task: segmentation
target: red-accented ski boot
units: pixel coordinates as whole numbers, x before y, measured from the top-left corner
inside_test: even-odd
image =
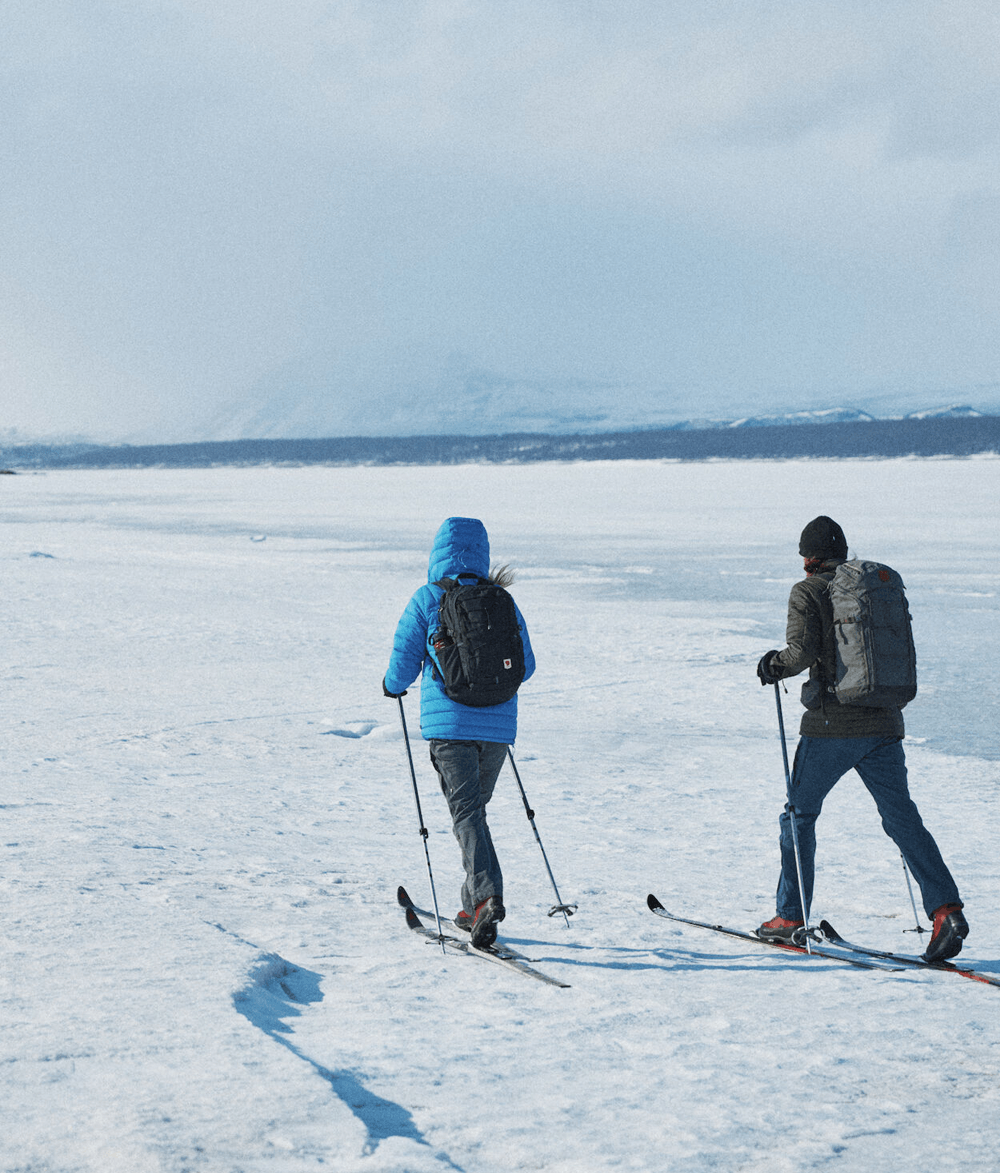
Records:
[[[491,947],[497,938],[497,924],[505,918],[505,909],[499,897],[492,896],[477,905],[471,929],[472,946],[479,949]]]
[[[458,912],[454,918],[455,925],[464,932],[471,933],[474,918],[467,913],[463,909]]]
[[[775,941],[789,943],[795,943],[797,933],[804,928],[804,920],[791,920],[776,916],[769,921],[762,924],[756,931],[757,936],[766,941]]]
[[[964,938],[969,934],[969,925],[961,910],[963,906],[961,903],[950,903],[940,907],[933,913],[933,929],[931,939],[923,955],[924,960],[930,963],[942,961],[955,956],[961,951]]]

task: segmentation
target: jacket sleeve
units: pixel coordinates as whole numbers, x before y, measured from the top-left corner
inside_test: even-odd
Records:
[[[409,688],[421,673],[427,652],[427,643],[430,613],[427,608],[428,587],[421,587],[410,599],[397,625],[388,669],[385,675],[385,685],[390,692],[399,693]]]
[[[533,652],[530,641],[526,624],[520,611],[515,604],[515,609],[520,626],[524,657],[525,669],[524,680],[529,679],[533,675],[536,666]]]
[[[806,580],[793,585],[789,598],[786,635],[787,647],[771,660],[772,669],[779,669],[780,678],[795,676],[821,659],[823,647],[823,625],[822,614],[815,593]]]

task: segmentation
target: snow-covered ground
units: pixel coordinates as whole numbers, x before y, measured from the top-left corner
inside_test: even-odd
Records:
[[[822,511],[842,521],[855,554],[892,562],[909,584],[923,685],[907,716],[911,788],[963,891],[972,930],[962,959],[1000,976],[997,707],[1000,461],[553,465],[504,467],[84,472],[3,477],[0,489],[4,603],[0,906],[0,1165],[8,1173],[199,1173],[600,1171],[996,1170],[1000,1165],[1000,990],[935,972],[872,973],[766,949],[653,918],[644,905],[649,890],[675,911],[751,928],[772,913],[783,777],[772,690],[759,688],[753,669],[762,651],[781,644],[801,525]],[[569,926],[546,916],[553,895],[509,770],[489,809],[506,880],[507,938],[571,989],[554,989],[423,943],[407,930],[393,896],[400,881],[424,904],[429,891],[397,708],[379,685],[398,613],[423,577],[433,531],[451,513],[482,517],[497,557],[521,571],[514,591],[530,627],[540,669],[523,690],[517,760],[561,893],[580,905]],[[834,790],[821,821],[815,915],[876,946],[918,951],[901,864],[854,776]],[[413,748],[442,911],[457,909],[458,855],[421,741]],[[797,727],[797,685],[783,701],[790,738]],[[415,732],[417,690],[403,702]]]

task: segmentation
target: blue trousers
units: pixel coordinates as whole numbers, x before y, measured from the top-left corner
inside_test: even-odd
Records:
[[[782,869],[777,891],[776,910],[779,916],[793,920],[803,919],[794,852],[790,808],[794,807],[806,904],[811,906],[815,869],[815,824],[826,796],[843,775],[854,768],[875,801],[885,831],[896,844],[920,890],[924,908],[929,918],[943,904],[960,901],[958,890],[934,840],[925,827],[908,790],[905,757],[901,741],[892,737],[844,738],[802,737],[797,746],[792,774],[790,799],[779,819]]]
[[[454,834],[459,844],[466,876],[461,893],[463,910],[471,916],[477,905],[491,896],[503,897],[503,879],[486,819],[486,807],[492,796],[496,782],[507,755],[507,744],[492,742],[431,740],[429,744],[431,760],[437,773],[452,817]]]

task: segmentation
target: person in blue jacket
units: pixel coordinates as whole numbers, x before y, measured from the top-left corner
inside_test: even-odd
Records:
[[[443,522],[436,534],[430,555],[428,581],[413,594],[398,624],[383,689],[386,696],[397,698],[421,675],[420,725],[423,738],[429,742],[430,757],[449,807],[466,874],[461,893],[462,907],[454,922],[471,932],[475,947],[489,946],[496,940],[498,923],[504,919],[503,879],[486,820],[486,809],[517,728],[517,696],[499,705],[474,708],[454,701],[445,694],[430,653],[429,636],[438,626],[438,608],[444,591],[436,582],[466,572],[507,585],[510,581],[509,571],[490,572],[490,542],[484,525],[478,519],[453,517]],[[523,617],[517,609],[524,652],[525,680],[533,674],[535,663]]]

